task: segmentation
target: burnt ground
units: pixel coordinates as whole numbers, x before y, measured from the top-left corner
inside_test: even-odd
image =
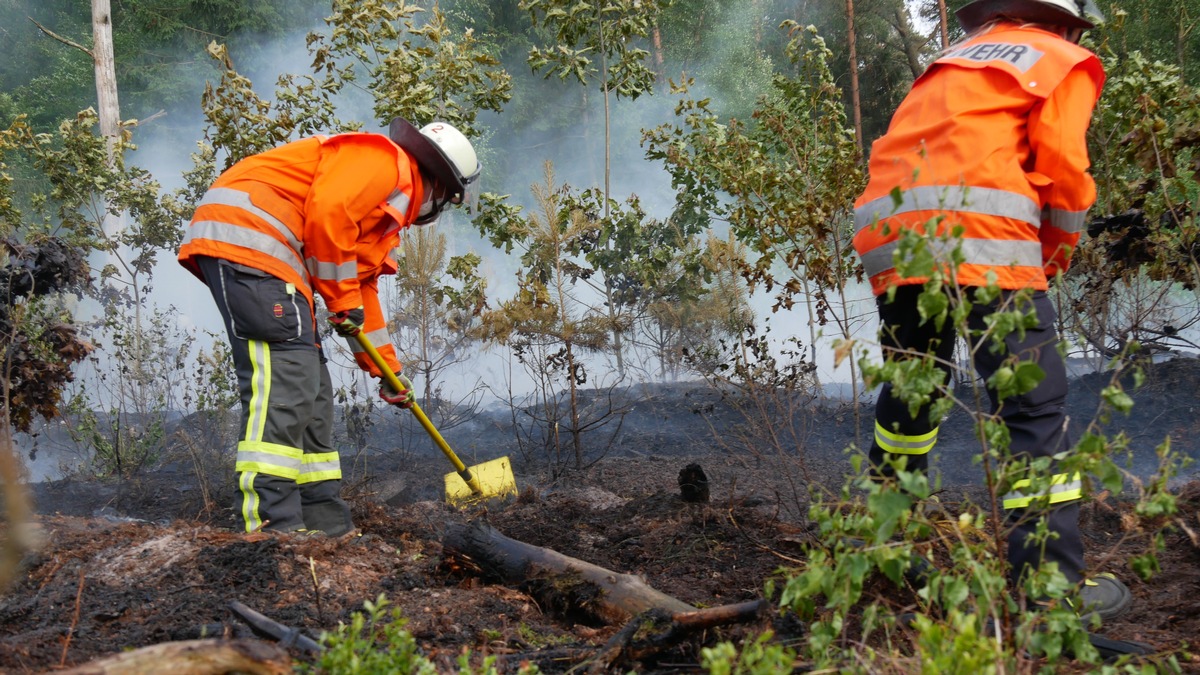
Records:
[[[596,648],[622,627],[585,621],[541,605],[529,588],[474,577],[443,563],[442,537],[449,526],[481,517],[507,536],[617,571],[638,574],[653,588],[701,608],[762,598],[764,583],[782,568],[802,564],[803,544],[812,534],[806,515],[810,489],[829,494],[840,488],[849,469],[844,450],[855,438],[855,415],[847,408],[775,408],[776,423],[757,421],[744,408],[697,385],[644,391],[601,457],[587,456],[588,468],[573,469],[573,459],[534,457],[499,420],[446,436],[469,464],[508,452],[516,467],[520,498],[459,511],[438,500],[445,460],[426,452],[387,452],[354,457],[345,483],[362,536],[333,539],[234,532],[225,480],[204,481],[185,466],[174,464],[119,484],[74,480],[38,484],[33,492],[45,546],[24,559],[14,584],[0,600],[0,670],[9,673],[48,672],[139,647],[206,636],[250,636],[250,629],[229,610],[234,600],[315,638],[382,594],[401,610],[422,651],[449,673],[462,649],[517,660],[564,647]],[[1200,658],[1189,653],[1200,629],[1200,482],[1183,477],[1172,484],[1181,512],[1164,530],[1159,573],[1146,582],[1135,579],[1128,562],[1146,549],[1148,535],[1132,512],[1131,496],[1155,462],[1153,448],[1168,435],[1175,449],[1196,455],[1200,398],[1200,362],[1180,361],[1153,368],[1130,417],[1115,417],[1109,430],[1123,429],[1131,436],[1127,488],[1120,496],[1101,492],[1084,503],[1082,520],[1089,560],[1096,569],[1117,572],[1130,585],[1136,601],[1129,614],[1103,627],[1105,637],[1145,642],[1180,660],[1186,672],[1200,672]],[[754,623],[703,632],[643,662],[621,663],[621,672],[696,672],[700,647],[773,629],[780,640],[796,646],[804,640],[804,625],[772,609]],[[935,466],[943,475],[942,501],[951,515],[979,498],[969,426],[951,417],[944,426]],[[676,476],[689,463],[699,463],[709,478],[711,500],[698,504],[681,500]],[[1094,418],[1103,377],[1075,382],[1070,403],[1073,425]],[[868,586],[869,598],[903,612],[906,597],[885,581]],[[545,672],[565,672],[571,664],[542,662]],[[1061,672],[1080,671],[1065,663]]]

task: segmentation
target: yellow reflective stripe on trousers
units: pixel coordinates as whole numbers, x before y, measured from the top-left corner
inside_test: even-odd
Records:
[[[263,441],[270,400],[271,372],[270,346],[267,342],[250,339],[247,344],[249,358],[252,366],[251,381],[251,395],[248,407],[247,423],[243,439],[238,443],[235,471],[240,472],[259,473],[294,480],[299,476],[303,451],[298,448]]]
[[[293,480],[297,479],[301,472],[303,452],[301,449],[283,445],[259,441],[251,441],[245,440],[238,443],[235,472],[256,472]]]
[[[1048,492],[1040,494],[1028,494],[1020,490],[1030,487],[1031,479],[1023,479],[1016,482],[1009,493],[1004,496],[1003,505],[1005,509],[1027,508],[1036,501],[1045,500],[1047,504],[1057,504],[1082,499],[1082,483],[1080,474],[1069,475],[1064,473],[1052,475]]]
[[[914,436],[907,436],[888,431],[876,420],[875,431],[875,439],[877,444],[886,452],[894,454],[913,455],[925,455],[935,446],[938,432],[937,428],[925,434]]]
[[[246,527],[246,532],[254,532],[262,528],[263,522],[258,512],[260,500],[253,484],[256,476],[255,472],[242,472],[239,477],[239,489],[243,495],[242,506],[242,514]]]
[[[246,441],[256,442],[261,441],[265,428],[270,391],[271,371],[270,348],[266,342],[255,340],[249,340],[247,345],[249,358],[252,365],[251,388],[251,397],[248,407],[249,411],[246,428],[243,436]]]
[[[340,480],[342,476],[340,468],[340,459],[337,451],[326,453],[307,453],[302,456],[299,477],[295,480],[299,484],[303,484],[326,480]]]

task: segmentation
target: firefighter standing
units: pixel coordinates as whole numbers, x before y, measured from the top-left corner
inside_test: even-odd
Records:
[[[1048,457],[1070,449],[1065,430],[1066,371],[1057,344],[1054,307],[1047,296],[1048,280],[1066,269],[1096,194],[1084,137],[1106,76],[1097,57],[1076,43],[1099,13],[1088,0],[976,0],[955,13],[968,36],[942,54],[918,79],[892,119],[887,133],[872,145],[868,186],[856,203],[854,244],[877,297],[884,357],[896,358],[913,353],[933,354],[948,375],[956,337],[952,323],[921,322],[916,304],[925,278],[901,278],[892,265],[901,229],[921,230],[933,220],[940,235],[961,227],[961,263],[956,269],[958,286],[987,287],[992,278],[1003,291],[998,301],[974,306],[968,322],[974,331],[1017,290],[1030,289],[1038,326],[1006,337],[1007,353],[994,354],[987,345],[974,351],[977,369],[986,381],[1012,354],[1041,366],[1046,378],[1031,392],[1001,401],[989,387],[992,407],[1009,428],[1013,456]],[[1084,576],[1085,562],[1078,524],[1081,477],[1059,472],[1047,497],[1022,493],[1029,481],[1018,481],[1002,501],[1011,527],[1007,545],[1013,583],[1046,560],[1055,562],[1070,581],[1081,582],[1082,604],[1107,620],[1128,608],[1130,592],[1111,574]],[[874,441],[869,454],[873,472],[890,474],[890,463],[902,458],[908,469],[925,471],[939,429],[926,404],[914,419],[888,383],[878,395]],[[1042,545],[1030,541],[1043,514],[1053,535]],[[885,292],[895,285],[893,301]]]
[[[237,510],[246,530],[319,531],[335,537],[354,530],[349,507],[340,495],[341,471],[338,452],[332,445],[333,400],[330,378],[320,341],[313,296],[321,296],[335,331],[348,338],[365,330],[394,373],[401,370],[378,298],[378,278],[397,271],[391,254],[404,227],[432,223],[446,205],[462,203],[481,169],[468,139],[449,124],[433,123],[419,130],[399,117],[391,123],[388,134],[350,133],[299,140],[242,160],[221,174],[199,203],[178,254],[180,263],[207,284],[223,317],[237,373],[242,406],[242,433],[237,449]],[[406,408],[412,401],[411,384],[401,375],[404,392],[381,385],[380,395],[386,402]],[[353,338],[349,342],[359,366],[377,378],[382,374]]]

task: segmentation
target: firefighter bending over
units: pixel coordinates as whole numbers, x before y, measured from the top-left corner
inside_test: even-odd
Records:
[[[299,140],[244,159],[221,174],[199,203],[178,254],[178,261],[207,285],[223,317],[236,369],[242,405],[242,432],[237,448],[237,511],[246,530],[317,531],[336,537],[354,530],[350,509],[340,493],[342,477],[338,451],[332,445],[333,404],[330,378],[319,336],[313,296],[321,296],[335,331],[349,339],[364,330],[396,374],[401,370],[378,298],[378,278],[398,270],[391,256],[403,228],[433,223],[448,204],[461,204],[481,169],[469,140],[451,125],[437,122],[418,129],[399,117],[391,123],[388,134],[349,133]],[[411,383],[400,375],[406,390],[394,391],[381,383],[380,395],[386,402],[406,408],[412,401]],[[377,378],[382,374],[354,339],[348,340],[359,366]]]

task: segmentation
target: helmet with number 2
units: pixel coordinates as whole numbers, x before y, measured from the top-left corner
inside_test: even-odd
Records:
[[[481,169],[475,150],[467,137],[450,124],[443,122],[433,122],[419,129],[404,119],[397,117],[390,124],[388,134],[392,141],[411,154],[423,171],[427,171],[446,191],[445,201],[454,204],[461,204],[469,200],[469,188],[479,177]]]

